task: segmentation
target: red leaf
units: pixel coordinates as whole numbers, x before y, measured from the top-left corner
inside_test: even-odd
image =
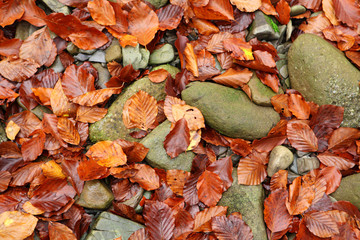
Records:
[[[135,167],[134,168],[138,170],[134,176],[130,177],[130,181],[132,182],[136,182],[143,188],[148,191],[154,190],[158,188],[159,188],[160,184],[159,183],[159,177],[156,173],[154,169],[149,166],[145,164],[137,164],[133,166]]]
[[[24,8],[20,1],[18,0],[11,0],[2,2],[0,10],[0,26],[5,27],[5,26],[13,24],[15,21],[16,20],[21,18],[24,13]]]
[[[183,189],[186,181],[190,175],[190,173],[182,170],[175,169],[171,169],[166,171],[166,182],[167,184],[173,192],[174,193],[178,195],[183,196]]]
[[[274,16],[278,15],[277,11],[275,9],[270,0],[262,0],[261,3],[262,1],[261,7],[259,9],[267,15],[274,15]]]
[[[22,41],[19,39],[5,39],[0,41],[1,44],[0,49],[0,55],[6,56],[8,57],[12,55],[20,56],[19,55],[19,51],[21,44],[22,46]]]
[[[29,111],[23,111],[23,112],[16,114],[12,115],[8,120],[8,122],[12,121],[14,122],[21,128],[20,133],[16,136],[21,137],[29,137],[31,133],[35,131],[36,130],[41,128],[41,122],[36,116],[36,115]]]
[[[214,34],[208,43],[206,47],[207,50],[213,53],[222,53],[225,51],[223,43],[224,40],[234,37],[233,36],[231,33],[227,32],[219,32],[221,33]]]
[[[80,142],[80,136],[75,126],[75,121],[72,121],[67,118],[61,117],[59,118],[58,119],[57,126],[59,134],[64,141],[73,145],[78,145]]]
[[[335,13],[339,20],[348,25],[352,27],[356,27],[360,20],[360,8],[357,1],[353,0],[333,0],[334,5]]]
[[[253,72],[246,68],[242,70],[239,70],[231,68],[227,70],[227,71],[220,75],[213,78],[213,80],[217,83],[235,88],[242,87],[249,82],[253,74]]]
[[[260,71],[256,71],[257,78],[258,77],[261,81],[262,83],[269,87],[275,92],[277,93],[279,91],[279,87],[280,83],[277,74],[274,74]],[[280,95],[275,95],[274,98],[278,96]]]
[[[339,186],[341,182],[342,176],[339,170],[335,167],[327,167],[320,170],[320,178],[321,178],[325,179],[326,183],[326,194],[328,195],[334,192]]]
[[[169,206],[162,202],[157,201],[153,202],[149,201],[145,203],[144,212],[145,224],[151,240],[156,240],[163,239],[169,240],[173,237],[173,233],[175,226],[175,218],[171,209]]]
[[[4,192],[8,187],[9,184],[12,177],[12,175],[7,171],[0,171],[0,192]]]
[[[315,115],[313,115],[311,119],[309,124],[318,138],[322,138],[326,136],[329,132],[329,127],[331,130],[339,128],[341,123],[343,120],[344,108],[339,106],[331,105],[321,105]]]
[[[300,151],[309,152],[313,152],[317,151],[318,147],[318,141],[314,133],[308,125],[300,120],[296,120],[288,122],[287,127],[287,135],[288,139],[293,147]]]
[[[322,0],[299,0],[299,3],[304,6],[308,9],[311,9],[316,11],[320,9],[321,1]]]
[[[302,96],[298,94],[289,94],[288,103],[289,109],[296,118],[301,120],[305,120],[309,118],[310,114],[310,107],[308,104]]]
[[[42,162],[33,162],[31,163],[30,163],[21,168],[17,169],[16,171],[12,173],[12,179],[10,185],[10,186],[14,187],[15,186],[22,186],[28,183],[31,183],[36,177],[40,175],[42,170],[41,168]]]
[[[223,182],[219,176],[218,174],[205,170],[199,178],[197,185],[199,200],[206,204],[208,206],[215,206],[222,196],[223,188]]]
[[[243,220],[236,216],[232,215],[231,215],[227,217],[225,216],[217,216],[212,219],[212,228],[216,236],[219,240],[228,240],[232,239],[243,240],[252,240],[253,238],[253,234],[251,229],[250,228]]]
[[[202,211],[197,213],[195,217],[194,229],[192,230],[195,232],[210,232],[212,231],[211,222],[212,218],[218,216],[225,216],[227,211],[228,207],[218,206],[213,206],[215,207],[206,208]]]
[[[354,51],[346,51],[345,53],[346,55],[351,61],[352,62],[358,67],[356,68],[360,68],[360,52]]]
[[[41,27],[47,24],[46,23],[43,19],[46,17],[46,14],[44,10],[37,6],[35,1],[31,0],[22,0],[22,4],[23,6],[26,10],[23,15],[22,18],[22,20],[24,20],[30,23],[35,26],[40,27]]]
[[[281,24],[286,25],[290,20],[290,7],[288,3],[284,0],[281,0],[277,3],[276,8],[277,13],[278,11],[279,16],[277,18]]]
[[[49,236],[51,240],[65,240],[63,239],[70,240],[75,240],[77,239],[75,235],[72,230],[65,225],[62,224],[57,222],[49,222]]]
[[[42,120],[43,126],[43,128],[45,132],[51,134],[63,147],[67,147],[67,144],[63,141],[61,136],[59,132],[57,127],[58,123],[58,119],[57,118],[54,114],[50,114],[44,113],[43,122]]]
[[[233,167],[232,163],[231,156],[223,158],[217,160],[209,165],[207,168],[207,170],[216,174],[219,175],[219,176],[223,182],[224,188],[224,190],[227,190],[232,184],[233,180],[232,175]]]
[[[192,231],[194,223],[194,221],[190,213],[187,211],[183,209],[179,209],[178,213],[175,216],[175,224],[174,235],[175,239],[183,239],[187,237]]]
[[[317,157],[320,161],[322,163],[326,166],[330,167],[333,166],[337,168],[339,170],[347,170],[355,166],[355,164],[352,160],[345,157],[328,152],[323,152],[325,153],[320,153]]]
[[[0,61],[0,74],[9,80],[19,82],[21,82],[29,78],[35,74],[39,66],[37,63],[30,59],[29,60],[18,58],[11,56]]]
[[[259,153],[255,151],[252,152],[254,153],[252,153],[246,157],[241,159],[238,166],[237,170],[238,178],[238,184],[251,185],[257,185],[261,183],[266,178],[267,174],[265,165],[268,161],[267,157],[268,153]]]
[[[190,134],[186,119],[182,118],[176,122],[174,127],[166,137],[164,141],[164,147],[168,155],[172,158],[174,158],[178,156],[178,155],[186,150],[190,143]]]
[[[68,179],[71,183],[78,195],[80,196],[81,193],[83,189],[84,183],[84,181],[80,179],[80,177],[77,170],[79,165],[79,161],[77,159],[73,160],[68,159],[64,159],[61,163],[61,167],[64,173],[67,175]]]
[[[339,233],[339,230],[335,220],[330,217],[326,212],[312,212],[304,215],[304,218],[306,225],[310,231],[311,232],[315,235],[322,238],[331,237]]]
[[[276,63],[271,54],[272,53],[266,52],[268,51],[255,50],[253,53],[255,58],[260,64],[270,68],[272,68],[276,67]]]
[[[158,17],[159,23],[159,30],[163,31],[168,30],[176,29],[178,26],[184,14],[184,12],[182,8],[178,6],[170,4],[163,7],[156,11],[156,13]]]
[[[200,176],[202,172],[197,172],[197,173],[190,175],[190,176],[187,180],[184,186],[183,193],[184,198],[186,203],[187,203],[190,205],[195,205],[199,203],[198,192],[197,187],[197,183]]]
[[[94,82],[94,76],[90,73],[87,71],[86,66],[84,64],[79,67],[74,64],[73,64],[66,68],[66,69],[63,75],[61,83],[62,83],[62,87],[65,94],[69,99],[72,99],[76,97],[91,91],[95,91]]]
[[[76,116],[76,120],[81,122],[88,123],[93,123],[98,121],[102,119],[107,113],[107,109],[94,106],[93,107],[79,106],[77,110]]]
[[[271,178],[270,185],[270,189],[272,192],[278,189],[285,189],[286,191],[287,187],[288,171],[286,170],[280,170],[274,174]]]
[[[145,228],[141,228],[139,229],[130,235],[129,239],[127,240],[145,240],[149,239],[148,230],[147,232]]]
[[[114,141],[117,142],[122,148],[127,157],[128,160],[127,161],[128,163],[132,163],[141,162],[146,156],[149,150],[148,148],[144,147],[144,145],[140,143],[134,142],[130,142],[122,139],[118,139]]]
[[[45,133],[41,130],[37,130],[31,135],[38,135],[27,141],[22,144],[21,151],[23,156],[23,160],[26,161],[33,161],[37,159],[37,157],[41,155],[43,151],[44,147],[45,139]]]
[[[342,127],[337,129],[332,133],[332,134],[329,140],[329,149],[333,149],[346,148],[350,146],[356,139],[360,138],[360,130],[353,128],[348,128]]]
[[[160,83],[166,80],[169,75],[169,72],[164,69],[160,69],[153,71],[149,74],[148,78],[149,76],[150,81],[156,83]]]
[[[109,174],[108,168],[103,166],[98,165],[95,160],[90,159],[88,160],[84,160],[80,161],[79,165],[77,169],[78,174],[81,180],[86,181],[97,179],[101,179],[107,177]]]
[[[292,183],[289,187],[289,197],[287,198],[286,205],[288,212],[292,215],[297,215],[302,213],[309,208],[311,204],[315,197],[315,186],[307,183],[302,183],[302,181],[301,177],[297,177]]]
[[[89,2],[88,1],[87,7],[90,13],[92,18],[99,24],[104,25],[115,25],[116,23],[115,14],[114,10],[111,5],[107,0],[94,0]]]
[[[196,16],[197,17],[202,19],[217,20],[224,20],[228,21],[230,20],[234,20],[233,11],[232,5],[231,5],[229,1],[225,0],[210,0],[208,4],[206,6],[202,7],[194,7],[193,10]]]

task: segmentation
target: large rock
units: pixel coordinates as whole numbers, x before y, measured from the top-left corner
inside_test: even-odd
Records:
[[[157,127],[140,142],[146,147],[150,149],[145,159],[147,163],[153,167],[159,168],[167,170],[174,169],[178,169],[186,171],[191,171],[192,161],[195,156],[193,152],[187,152],[180,154],[177,158],[172,159],[168,156],[164,148],[163,143],[167,134],[170,132],[170,128],[171,124],[169,121],[165,121]]]
[[[55,12],[62,13],[66,15],[70,14],[71,13],[69,7],[61,3],[60,1],[56,0],[42,0],[49,8]]]
[[[102,212],[96,220],[89,234],[87,235],[86,240],[112,240],[121,237],[122,240],[128,240],[132,233],[144,227],[143,225],[137,223],[108,212]]]
[[[350,127],[355,127],[359,126],[360,119],[359,88],[360,72],[347,59],[342,52],[323,39],[313,34],[301,34],[294,42],[290,48],[288,55],[288,67],[291,85],[292,88],[298,90],[304,96],[307,101],[313,101],[320,105],[329,104],[341,106],[345,108],[343,126]]]
[[[252,101],[258,105],[265,106],[272,106],[271,102],[271,98],[277,94],[270,88],[262,83],[255,73],[254,73],[252,77],[248,83],[248,85],[251,91],[251,95]]]
[[[359,209],[360,209],[360,173],[356,174],[354,174],[343,178],[339,187],[335,192],[330,195],[339,201],[343,200],[344,201],[349,201]]]
[[[227,136],[235,138],[241,138],[251,140],[264,137],[269,131],[280,119],[279,114],[274,111],[272,107],[267,107],[259,106],[250,101],[248,97],[243,91],[213,83],[205,82],[192,82],[182,93],[182,98],[189,105],[199,108],[203,115],[207,124],[212,128]]]
[[[139,139],[132,138],[129,134],[131,132],[135,129],[127,129],[124,124],[122,118],[122,114],[123,108],[125,103],[129,98],[140,90],[142,90],[153,96],[156,100],[160,100],[164,99],[166,95],[164,90],[165,82],[159,83],[152,83],[146,76],[144,78],[137,80],[124,90],[111,106],[108,110],[107,114],[104,118],[97,122],[91,125],[89,131],[90,140],[94,142],[106,140],[113,140],[121,138],[130,141],[139,141]],[[174,77],[179,70],[176,72],[174,67],[170,68],[169,65],[164,65],[164,69],[168,70],[173,77]],[[161,66],[157,67],[161,69]]]
[[[221,199],[218,204],[222,206],[228,206],[228,213],[239,212],[242,214],[244,220],[249,226],[252,230],[254,236],[254,240],[267,240],[266,229],[263,216],[263,203],[265,198],[265,194],[262,185],[249,186],[245,185],[238,184],[237,171],[238,170],[234,169],[232,175],[233,179],[233,183],[231,187],[224,193]]]
[[[150,64],[154,65],[155,64],[162,64],[170,62],[174,59],[175,55],[173,47],[171,44],[165,44],[160,48],[153,51],[150,56],[149,63]]]
[[[255,14],[255,18],[250,27],[249,32],[247,36],[247,41],[255,37],[260,40],[276,40],[280,38],[280,33],[279,29],[277,25],[270,17],[266,15],[261,11],[256,11]]]
[[[150,53],[147,49],[143,48],[138,44],[136,47],[128,46],[122,48],[123,63],[123,67],[129,64],[133,64],[132,65],[135,70],[140,69],[145,69],[148,64]]]
[[[79,199],[77,200],[77,204],[86,208],[95,209],[107,209],[111,204],[114,199],[113,193],[111,191],[106,185],[99,180],[93,180],[85,182],[83,191],[82,192]]]

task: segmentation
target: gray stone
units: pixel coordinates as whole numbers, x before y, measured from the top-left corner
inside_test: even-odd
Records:
[[[90,55],[96,52],[98,50],[94,49],[86,50],[83,49],[79,49],[79,52],[85,54]]]
[[[278,27],[279,31],[279,39],[272,41],[274,42],[273,44],[275,47],[282,43],[286,39],[287,25],[281,25]]]
[[[268,175],[271,177],[277,172],[280,170],[284,170],[290,166],[294,159],[293,153],[287,148],[283,146],[276,146],[271,152],[270,154],[268,166],[267,171]]]
[[[102,64],[98,63],[93,63],[92,65],[98,72],[98,79],[95,83],[97,87],[102,89],[107,88],[105,85],[106,82],[108,82],[111,76],[107,68],[102,66]]]
[[[114,38],[111,44],[105,51],[105,56],[106,62],[110,62],[115,61],[120,62],[122,58],[122,50],[118,40]]]
[[[358,173],[343,178],[339,187],[335,192],[330,195],[339,201],[349,201],[359,209],[360,209],[360,173]]]
[[[280,35],[280,32],[278,27],[274,21],[268,16],[266,15],[261,11],[256,11],[255,14],[255,18],[252,24],[251,24],[249,32],[247,36],[247,41],[255,37],[260,40],[275,40],[279,39]]]
[[[164,148],[164,141],[166,136],[170,131],[171,123],[167,120],[161,124],[145,137],[141,142],[145,147],[149,148],[149,151],[146,157],[145,161],[153,167],[159,168],[167,170],[174,169],[178,169],[186,171],[191,171],[192,161],[195,156],[193,152],[189,151],[181,154],[177,157],[172,159],[167,154]]]
[[[344,118],[342,125],[344,127],[358,127],[360,120],[360,102],[359,89],[360,71],[348,61],[342,52],[323,39],[313,34],[302,34],[295,40],[290,49],[288,55],[288,67],[291,85],[292,88],[298,90],[304,97],[308,101],[312,101],[320,105],[329,104],[345,107]]]
[[[248,83],[248,85],[251,91],[251,97],[253,102],[258,105],[271,107],[272,106],[271,102],[271,98],[277,94],[270,88],[262,83],[255,73],[254,73],[252,77]]]
[[[144,0],[152,4],[156,9],[160,8],[168,3],[168,0]]]
[[[162,64],[170,62],[174,59],[175,56],[173,47],[169,44],[165,44],[160,48],[153,51],[150,56],[149,63],[149,64],[154,65]]]
[[[128,46],[124,48],[122,48],[123,62],[123,66],[125,66],[129,64],[133,64],[132,65],[135,70],[140,69],[145,69],[148,64],[150,53],[149,51],[143,48],[138,44],[136,47]]]
[[[79,61],[83,61],[82,62],[89,60],[88,59],[92,56],[87,54],[81,53],[77,53],[79,54],[74,55],[74,58]]]
[[[84,188],[80,196],[80,197],[76,202],[77,204],[86,208],[95,209],[107,209],[111,204],[114,199],[114,197],[111,191],[104,183],[99,180],[92,180],[90,181],[86,181],[84,185]]]
[[[248,140],[265,137],[269,131],[280,119],[279,114],[274,111],[272,107],[265,107],[254,104],[243,91],[229,87],[226,87],[219,84],[207,82],[193,82],[188,85],[186,89],[182,91],[182,98],[188,105],[196,107],[201,111],[207,124],[212,128],[224,135],[235,138],[242,138]]]
[[[79,48],[71,42],[68,42],[67,46],[66,48],[68,52],[72,55],[74,55],[78,53],[79,53]]]
[[[295,16],[305,13],[307,9],[304,6],[300,5],[295,5],[291,7],[290,16]]]
[[[31,35],[31,34],[37,30],[37,27],[36,27],[25,21],[22,21],[18,23],[16,27],[15,38],[17,38],[23,40],[23,41]]]
[[[70,14],[70,10],[69,7],[63,4],[57,0],[42,0],[49,8],[55,12],[62,13],[66,15]]]
[[[285,65],[281,67],[279,71],[280,75],[284,78],[286,78],[290,75],[288,73],[288,69],[287,65]]]
[[[286,39],[284,40],[288,41],[290,40],[293,30],[295,29],[292,24],[292,20],[290,20],[287,25],[286,32]]]
[[[119,97],[115,101],[110,107],[106,116],[98,122],[91,124],[89,131],[90,140],[94,142],[106,140],[114,140],[119,138],[124,139],[130,141],[141,141],[138,139],[133,138],[128,134],[134,130],[126,128],[123,122],[122,118],[122,114],[123,108],[125,103],[129,98],[140,90],[145,91],[159,101],[164,99],[166,95],[164,89],[165,85],[165,81],[161,83],[152,83],[146,76],[144,78],[137,80],[129,86],[123,90]],[[164,69],[170,69],[171,65],[164,65]]]
[[[89,234],[87,235],[86,240],[112,240],[120,237],[124,240],[128,240],[132,233],[140,229],[145,227],[140,224],[111,213],[107,212],[102,212],[96,220]]]
[[[288,171],[288,180],[292,182],[293,180],[300,176],[300,175],[297,174],[291,171]]]
[[[297,169],[297,173],[301,175],[303,175],[310,171],[311,170],[319,168],[320,164],[320,161],[315,157],[302,157],[296,159]]]
[[[228,213],[239,212],[242,214],[243,219],[249,226],[252,230],[254,236],[253,240],[267,240],[266,228],[265,226],[263,212],[263,205],[265,197],[264,189],[261,184],[252,186],[238,184],[237,171],[238,170],[234,169],[232,175],[233,179],[233,183],[231,187],[225,192],[224,192],[222,197],[218,204],[222,206],[228,206]]]
[[[105,56],[105,52],[103,50],[99,50],[97,51],[93,54],[91,56],[89,59],[90,62],[105,63],[106,63]]]
[[[54,70],[54,71],[58,73],[62,73],[65,69],[63,66],[59,57],[59,54],[55,59],[54,63],[49,67]]]

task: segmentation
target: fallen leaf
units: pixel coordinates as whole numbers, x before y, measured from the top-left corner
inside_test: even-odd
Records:
[[[214,34],[210,40],[209,41],[206,47],[207,50],[213,53],[221,53],[225,52],[223,41],[227,39],[232,38],[233,36],[231,33],[227,32],[219,32],[221,33]]]
[[[154,169],[149,166],[145,164],[137,164],[133,167],[138,170],[134,176],[130,177],[130,181],[133,182],[137,182],[140,186],[141,187],[148,191],[154,190],[159,188],[160,186],[159,181],[159,177],[156,173]]]
[[[58,119],[57,126],[59,134],[64,141],[73,145],[78,145],[80,142],[80,136],[75,126],[75,122],[63,117],[59,117]]]
[[[61,80],[58,80],[54,88],[51,93],[50,98],[51,107],[55,115],[61,117],[73,117],[76,113],[78,106],[77,106],[68,99],[63,90]]]
[[[90,160],[84,160],[80,161],[79,165],[77,169],[77,172],[81,180],[86,181],[97,179],[101,179],[106,177],[109,175],[109,171],[107,167],[101,166],[94,160],[92,159],[88,159]]]
[[[272,192],[278,189],[287,189],[287,188],[288,170],[280,170],[274,174],[271,178],[270,185],[270,189]]]
[[[163,31],[168,30],[172,30],[177,28],[184,14],[184,12],[182,8],[176,5],[169,4],[157,10],[156,13],[158,17],[159,23],[159,30]]]
[[[246,68],[242,70],[232,69],[234,68],[229,68],[227,71],[220,75],[213,78],[214,81],[218,83],[223,85],[228,86],[235,88],[241,87],[248,83],[253,75],[253,72]]]
[[[13,140],[17,137],[16,136],[19,132],[21,128],[14,122],[11,119],[11,122],[10,120],[6,126],[5,130],[7,138],[11,139],[9,140]]]
[[[310,231],[311,232],[315,235],[322,238],[331,237],[339,233],[339,230],[337,225],[335,221],[325,212],[313,212],[309,213],[305,213],[304,218],[306,225]]]
[[[22,3],[23,6],[26,10],[23,15],[21,19],[26,21],[37,27],[41,27],[45,25],[46,25],[46,22],[43,20],[46,16],[46,14],[44,10],[37,6],[35,1],[31,0],[23,0]]]
[[[88,123],[92,123],[96,122],[100,120],[106,115],[108,110],[105,108],[100,108],[95,106],[91,107],[83,106],[79,106],[77,109],[76,116],[76,120],[81,122]]]
[[[236,59],[239,60],[254,60],[254,57],[252,51],[252,46],[248,43],[243,40],[244,39],[234,38],[228,38],[223,40],[223,45],[225,50],[231,52],[231,56]]]
[[[253,234],[251,228],[240,218],[236,216],[232,215],[231,215],[227,217],[225,216],[217,216],[212,219],[212,221],[211,225],[214,232],[216,236],[219,240],[227,240],[231,239],[244,240],[252,240],[253,238]]]
[[[194,224],[194,220],[190,213],[187,211],[183,209],[179,209],[178,213],[175,216],[175,222],[174,237],[177,239],[186,238],[192,231],[193,226]]]
[[[190,43],[186,43],[186,46],[183,53],[185,58],[186,65],[186,69],[192,73],[195,77],[197,77],[199,76],[199,72],[198,68],[196,55],[195,55],[193,47]]]
[[[202,7],[193,7],[192,9],[194,12],[197,18],[213,20],[226,20],[224,21],[234,20],[233,13],[233,9],[229,1],[225,0],[210,0],[207,2],[209,3]],[[198,5],[199,1],[197,0],[192,2],[196,3]]]
[[[190,173],[182,170],[175,169],[171,169],[166,171],[166,180],[167,184],[175,194],[182,196],[183,194],[183,190],[185,183],[187,179],[190,175]]]
[[[88,2],[87,7],[90,13],[92,18],[99,24],[104,25],[114,25],[116,24],[115,13],[109,1],[105,0],[95,0]]]
[[[65,179],[66,177],[63,172],[62,169],[59,164],[57,164],[54,160],[50,160],[43,164],[41,166],[42,171],[45,177],[54,178]]]
[[[91,107],[103,102],[109,99],[113,94],[117,94],[121,93],[122,89],[123,88],[104,88],[106,89],[101,89],[85,93],[72,99],[71,101],[80,105],[86,106],[90,106]]]
[[[149,76],[148,76],[151,82],[158,83],[160,83],[166,80],[170,73],[164,69],[160,69],[150,72]]]
[[[30,136],[35,136],[22,144],[21,151],[23,156],[23,160],[26,161],[33,161],[37,159],[42,153],[44,148],[45,140],[45,133],[41,130],[37,130]]]
[[[255,151],[252,152],[254,153],[252,153],[246,157],[241,159],[238,165],[237,171],[238,179],[238,184],[251,185],[259,185],[266,178],[267,174],[265,165],[267,162],[267,154],[261,153],[259,153]]]
[[[331,167],[331,166],[335,167],[339,170],[347,170],[355,166],[355,163],[350,159],[337,155],[333,153],[328,152],[324,152],[317,155],[317,157],[320,161],[322,163],[326,166]]]
[[[5,240],[20,239],[24,239],[28,237],[32,234],[35,229],[38,219],[30,214],[19,212],[21,211],[7,211],[0,214],[0,238]]]
[[[328,149],[332,149],[345,148],[350,146],[354,141],[360,137],[360,130],[353,128],[340,127],[333,132],[329,140],[329,145]]]
[[[0,192],[4,192],[7,189],[10,182],[12,178],[12,176],[10,172],[6,171],[0,171]]]
[[[314,133],[308,125],[300,120],[294,120],[287,123],[287,135],[288,139],[293,147],[300,151],[309,152],[313,152],[317,151],[318,147],[318,141]]]
[[[345,53],[348,59],[349,58],[359,69],[360,67],[360,52],[354,51],[346,51]]]
[[[41,165],[44,163],[40,162],[32,162],[18,169],[14,172],[12,172],[12,179],[10,183],[10,186],[14,187],[17,186],[22,186],[31,182],[38,176],[41,174]]]
[[[334,4],[333,0],[322,0],[322,7],[325,15],[330,21],[333,25],[339,25],[339,22],[335,14],[335,11]]]
[[[261,0],[261,7],[258,9],[260,10],[267,15],[271,15],[276,16],[278,15],[278,13],[275,8],[272,4],[270,0]]]
[[[285,25],[290,21],[290,10],[291,10],[289,5],[287,1],[283,0],[280,0],[276,5],[276,11],[278,12],[278,16],[276,17],[280,23],[280,24]]]
[[[0,10],[0,26],[5,27],[5,26],[13,24],[15,21],[15,20],[20,19],[23,15],[25,11],[23,6],[19,0],[9,0],[11,1],[2,2]]]
[[[261,7],[262,3],[261,0],[230,0],[231,4],[236,5],[236,6],[240,11],[247,12],[253,12],[257,10]]]
[[[321,4],[321,0],[299,0],[299,3],[304,6],[308,9],[311,9],[317,11],[320,9]]]
[[[278,78],[277,74],[269,73],[261,71],[256,71],[257,78],[258,77],[261,81],[262,83],[271,88],[274,92],[278,93],[279,91],[279,84],[280,86],[279,77]],[[279,95],[276,95],[275,94],[274,98],[277,96]],[[282,94],[278,94],[280,95]],[[291,117],[291,114],[290,115]]]
[[[209,35],[217,33],[220,31],[219,28],[209,21],[207,20],[195,18],[193,18],[192,21],[193,26],[198,30],[200,34],[205,35]]]
[[[306,184],[302,183],[302,181],[301,177],[297,177],[292,183],[289,187],[289,196],[286,201],[286,205],[288,212],[292,215],[297,215],[302,213],[307,210],[310,206],[315,197],[315,189],[314,185]]]
[[[331,26],[331,23],[324,13],[320,13],[319,15],[312,17],[308,18],[307,21],[302,23],[299,27],[299,29],[306,33],[318,34],[322,33],[323,30]]]
[[[127,158],[120,145],[115,141],[100,141],[90,147],[86,154],[86,156],[96,161],[100,166],[109,167],[116,167],[120,165],[124,165],[127,161]]]
[[[148,233],[145,228],[141,228],[132,233],[128,239],[129,240],[144,240],[149,239],[149,237]]]
[[[187,122],[187,126],[188,126],[190,131],[196,131],[200,129],[205,127],[205,123],[204,118],[202,114],[198,108],[187,105],[178,104],[174,104],[170,107],[172,107],[172,115],[174,119],[173,123],[179,121],[181,118],[185,118]]]
[[[48,229],[49,227],[49,238],[52,240],[64,240],[62,239],[71,240],[75,240],[77,239],[75,235],[71,229],[65,225],[57,222],[54,222],[50,221],[49,224]]]
[[[190,143],[190,134],[187,122],[185,118],[182,118],[176,122],[174,127],[170,132],[165,138],[164,143],[164,147],[166,151],[167,154],[172,158],[174,158],[178,156],[178,155],[186,150]]]
[[[301,95],[297,94],[289,94],[288,103],[288,107],[290,111],[297,119],[304,120],[308,119],[310,115],[310,107],[303,97]]]
[[[0,61],[0,74],[9,80],[17,82],[21,82],[29,78],[35,74],[39,65],[34,61],[30,59],[29,60],[18,58],[11,56]]]
[[[352,27],[356,27],[358,23],[360,20],[360,8],[357,1],[353,0],[333,0],[334,7],[335,11],[335,14],[340,21]]]
[[[328,195],[334,192],[339,186],[341,182],[342,176],[339,170],[335,167],[331,166],[332,167],[326,167],[320,170],[320,178],[324,178],[326,182],[326,194]]]
[[[195,217],[195,219],[193,231],[196,232],[211,232],[212,230],[211,225],[211,221],[213,217],[220,216],[225,216],[227,211],[228,207],[220,206],[216,206],[208,208],[207,208],[202,211],[197,213]]]
[[[44,211],[33,206],[30,201],[26,201],[23,205],[22,207],[26,213],[28,213],[32,215],[39,215],[44,213]]]
[[[222,196],[223,190],[223,182],[219,176],[218,174],[205,170],[199,178],[197,185],[199,200],[201,201],[208,206],[211,207],[216,205]]]

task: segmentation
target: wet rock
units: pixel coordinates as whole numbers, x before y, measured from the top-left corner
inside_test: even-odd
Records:
[[[180,72],[180,70],[178,68],[168,64],[163,64],[165,65],[162,65],[152,68],[151,72],[152,71],[154,71],[160,69],[164,69],[169,72],[172,77],[175,78],[176,74]]]
[[[174,169],[178,169],[186,171],[191,171],[192,161],[195,156],[193,152],[189,151],[181,154],[177,157],[173,159],[168,156],[164,148],[164,142],[166,135],[170,132],[170,128],[171,124],[169,121],[165,121],[157,127],[140,142],[146,147],[150,149],[146,157],[146,162],[153,167],[159,168],[167,170]]]
[[[101,50],[96,51],[94,54],[92,54],[88,60],[91,62],[104,63],[106,63],[105,56],[105,52]]]
[[[71,42],[68,43],[66,48],[68,52],[72,55],[74,55],[78,53],[79,53],[79,48]]]
[[[252,186],[238,184],[237,171],[238,170],[234,169],[232,175],[233,179],[233,183],[231,187],[225,192],[224,192],[222,197],[218,204],[222,206],[228,206],[228,213],[239,212],[242,214],[244,220],[249,226],[252,230],[254,236],[253,240],[267,240],[266,229],[263,216],[263,205],[265,197],[264,189],[261,184]]]
[[[98,63],[93,63],[92,65],[98,72],[98,79],[95,83],[97,87],[102,89],[106,88],[105,83],[108,82],[111,76],[107,68],[102,66],[102,64]]]
[[[54,71],[58,73],[62,73],[65,69],[62,64],[60,60],[59,55],[55,58],[55,59],[54,63],[49,67],[54,70]]]
[[[25,40],[27,38],[34,32],[38,29],[37,28],[29,23],[25,21],[22,21],[18,23],[16,27],[15,38],[22,39],[20,40]]]
[[[144,192],[144,189],[142,188],[140,188],[136,194],[131,198],[121,203],[127,205],[133,208],[136,208],[141,200],[143,196]]]
[[[360,173],[358,173],[343,178],[339,187],[335,192],[331,194],[332,197],[339,201],[343,200],[344,201],[349,201],[359,209],[360,209]]]
[[[55,12],[62,13],[66,15],[70,14],[70,10],[69,7],[63,4],[57,0],[42,0],[49,8]]]
[[[132,65],[135,70],[140,69],[145,69],[148,64],[150,53],[149,51],[143,48],[138,44],[136,47],[128,46],[122,48],[123,62],[123,66],[125,66],[129,64],[133,64]]]
[[[111,44],[105,51],[105,56],[106,62],[110,62],[115,61],[120,62],[122,58],[122,50],[118,40],[114,38]]]
[[[94,49],[86,50],[82,49],[79,49],[79,52],[85,54],[89,55],[93,54],[98,50]]]
[[[267,172],[270,177],[280,170],[284,170],[290,166],[294,159],[293,153],[287,148],[283,146],[276,146],[271,152],[270,154]]]
[[[78,54],[74,56],[75,59],[79,61],[86,61],[92,56],[87,54],[82,53],[78,53]]]
[[[107,212],[102,212],[96,220],[89,234],[87,235],[86,240],[112,240],[120,237],[124,240],[128,240],[132,233],[140,229],[145,227],[145,226],[111,213]]]
[[[272,106],[271,102],[271,98],[277,94],[270,88],[262,83],[255,73],[254,73],[252,77],[248,83],[248,85],[251,91],[251,94],[252,100],[255,104],[263,106],[267,106],[271,107]]]
[[[205,82],[191,82],[182,93],[182,99],[186,101],[187,104],[198,108],[202,113],[206,122],[210,127],[227,136],[235,138],[242,138],[248,140],[265,137],[269,131],[280,119],[279,114],[274,111],[272,107],[265,107],[254,104],[243,91],[213,83]]]
[[[158,8],[156,9],[160,8],[168,3],[168,0],[144,0],[150,3],[156,8]]]
[[[3,123],[0,123],[0,143],[8,141],[8,139],[5,131],[5,127]]]
[[[124,124],[122,118],[122,114],[123,108],[125,103],[129,98],[140,90],[142,90],[153,96],[156,100],[160,100],[164,99],[166,95],[164,90],[165,82],[159,83],[152,83],[146,76],[144,78],[137,80],[129,86],[123,90],[119,97],[115,101],[110,107],[106,116],[98,122],[91,124],[89,131],[90,140],[94,142],[106,140],[114,140],[119,138],[124,139],[130,141],[139,141],[139,139],[132,138],[129,133],[135,130],[133,129],[127,129]],[[163,66],[167,70],[166,68],[170,69],[167,64]]]
[[[290,16],[295,16],[305,13],[307,9],[304,6],[300,5],[295,5],[291,7]]]
[[[296,159],[297,171],[298,174],[303,175],[310,171],[311,170],[319,168],[320,164],[320,161],[315,157],[302,157]]]
[[[107,209],[111,204],[114,199],[114,197],[110,189],[103,183],[99,180],[92,180],[90,181],[86,181],[84,185],[84,188],[81,194],[79,199],[76,202],[77,204],[86,208],[95,209]]]
[[[261,11],[256,11],[255,14],[255,18],[251,26],[250,27],[249,32],[247,36],[247,41],[255,37],[260,40],[275,40],[279,39],[280,35],[280,32],[278,27],[274,21],[268,16],[266,15]]]
[[[150,56],[149,63],[150,64],[155,65],[162,64],[170,62],[174,59],[175,56],[173,47],[169,44],[165,44],[160,48],[153,51]]]
[[[358,127],[360,120],[360,105],[357,103],[360,101],[359,90],[360,71],[348,61],[342,52],[323,39],[313,34],[302,34],[293,43],[288,53],[288,69],[292,88],[297,90],[304,96],[307,101],[313,101],[320,105],[329,104],[345,107],[344,118],[342,126],[347,127]]]

